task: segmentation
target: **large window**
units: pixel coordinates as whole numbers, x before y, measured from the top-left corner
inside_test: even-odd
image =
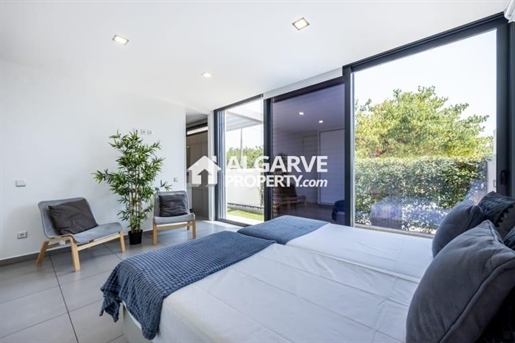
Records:
[[[467,198],[476,203],[488,192],[496,189],[496,168],[497,68],[496,29],[465,39],[356,72],[354,76],[355,86],[354,90],[355,106],[354,111],[355,199],[355,223],[414,232],[434,233],[443,218],[455,204]]]

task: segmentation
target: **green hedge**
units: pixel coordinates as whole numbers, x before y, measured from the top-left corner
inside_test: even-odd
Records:
[[[416,158],[357,158],[355,168],[356,212],[370,212],[371,206],[385,197],[390,196],[425,198],[436,202],[441,208],[451,208],[465,197],[474,182],[486,180],[486,160],[460,157],[420,157]]]

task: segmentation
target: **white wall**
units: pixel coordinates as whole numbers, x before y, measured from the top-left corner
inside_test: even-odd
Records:
[[[44,237],[37,205],[39,201],[80,196],[87,197],[98,223],[118,220],[116,214],[120,206],[106,184],[96,184],[91,175],[98,169],[115,167],[116,152],[108,145],[108,137],[119,130],[124,134],[135,128],[153,130],[153,135],[144,137],[147,142],[160,141],[162,146],[161,156],[165,158],[162,175],[158,178],[172,183],[175,190],[185,189],[185,112],[183,108],[161,101],[106,89],[72,79],[67,79],[6,61],[1,61],[1,185],[0,260],[38,251]],[[26,180],[27,186],[23,188],[15,188],[16,179]],[[15,235],[20,231],[28,231],[28,238],[18,240]],[[150,221],[146,221],[145,229],[151,229]],[[179,182],[172,182],[177,177]]]

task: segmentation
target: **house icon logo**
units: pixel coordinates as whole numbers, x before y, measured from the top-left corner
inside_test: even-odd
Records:
[[[190,174],[191,182],[191,186],[199,186],[204,185],[209,186],[213,186],[217,184],[218,172],[221,168],[211,159],[205,156],[204,156],[187,169]],[[207,177],[207,182],[203,182],[203,178],[206,179]]]

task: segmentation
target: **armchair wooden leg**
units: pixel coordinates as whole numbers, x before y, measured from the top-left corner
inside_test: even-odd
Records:
[[[196,237],[196,222],[195,220],[191,222],[192,224],[192,234],[194,240]]]
[[[74,239],[70,240],[71,246],[72,259],[75,272],[80,270],[80,264],[79,255],[77,247],[77,244],[72,240]]]
[[[36,263],[36,265],[41,265],[43,261],[45,254],[49,244],[49,241],[47,240],[45,240],[42,244],[38,257]]]
[[[124,236],[124,232],[122,229],[119,233],[120,237],[119,240],[120,238],[120,244],[121,252],[125,252],[125,245]]]
[[[157,243],[158,238],[157,236],[158,232],[157,227],[154,221],[153,223],[153,228],[152,239],[153,245],[156,245]]]

